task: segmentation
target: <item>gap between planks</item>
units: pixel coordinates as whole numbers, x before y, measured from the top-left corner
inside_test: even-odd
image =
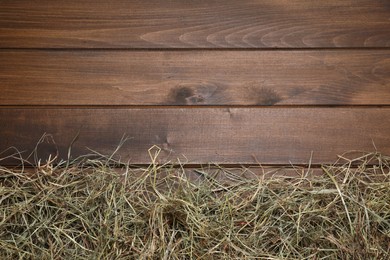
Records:
[[[98,110],[111,109],[115,110],[116,109],[120,110],[123,109],[136,109],[140,110],[145,109],[190,109],[226,109],[235,108],[270,109],[302,108],[326,108],[333,109],[342,108],[355,109],[368,108],[366,109],[375,108],[390,108],[390,104],[366,105],[359,105],[361,104],[353,105],[346,104],[330,105],[264,105],[0,105],[0,109],[39,109],[43,110],[50,109],[62,109],[66,110],[79,109],[81,110],[86,109],[94,109]]]
[[[390,50],[390,47],[321,47],[309,48],[305,47],[291,48],[280,48],[276,47],[272,48],[208,48],[120,48],[122,47],[114,48],[66,48],[62,47],[40,48],[29,48],[7,47],[0,47],[0,51],[25,52],[81,52],[85,51],[108,52],[159,52],[163,51],[176,52],[192,52],[196,51],[213,52],[263,52],[261,51],[267,52],[271,51],[278,52],[296,52],[303,51],[307,52],[328,51],[338,51],[342,52],[355,51],[386,51]]]

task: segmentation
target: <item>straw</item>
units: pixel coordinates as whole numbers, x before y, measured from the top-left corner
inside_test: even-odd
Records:
[[[0,259],[235,259],[390,259],[390,158],[378,153],[371,153],[351,159],[345,154],[333,165],[322,165],[322,174],[313,174],[320,169],[303,169],[292,174],[283,174],[283,170],[276,173],[274,169],[227,169],[217,166],[196,170],[157,164],[158,151],[155,146],[149,153],[153,159],[151,166],[134,168],[124,162],[112,166],[113,156],[96,158],[84,157],[54,165],[55,155],[45,163],[40,162],[33,168],[0,168]]]

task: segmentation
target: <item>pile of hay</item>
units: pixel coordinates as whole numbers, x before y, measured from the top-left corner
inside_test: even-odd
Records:
[[[0,259],[240,259],[390,259],[390,158],[374,153],[340,164],[322,167],[322,173],[297,169],[294,175],[264,169],[264,174],[255,174],[249,169],[243,169],[239,172],[217,167],[193,171],[154,164],[146,169],[131,169],[125,164],[120,171],[108,166],[107,161],[83,159],[76,164],[63,162],[55,166],[49,164],[26,170],[0,168]]]

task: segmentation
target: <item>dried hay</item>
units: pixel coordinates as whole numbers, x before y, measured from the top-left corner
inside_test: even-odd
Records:
[[[264,169],[264,174],[255,174],[249,169],[242,169],[240,173],[218,167],[193,171],[154,164],[145,169],[139,168],[133,169],[124,163],[120,172],[111,165],[111,157],[104,160],[80,158],[75,162],[62,162],[54,166],[49,162],[31,169],[12,169],[0,167],[0,259],[233,259],[389,259],[390,252],[390,158],[374,152],[352,160],[345,159],[338,161],[336,165],[322,166],[322,174],[313,176],[311,170],[296,170],[296,174],[282,175]]]

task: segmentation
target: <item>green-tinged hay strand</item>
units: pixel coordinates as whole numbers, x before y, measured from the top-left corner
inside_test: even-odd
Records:
[[[310,170],[300,169],[293,175],[274,174],[271,170],[264,169],[264,174],[253,174],[250,169],[243,169],[239,172],[217,167],[192,171],[153,164],[147,169],[131,169],[126,165],[120,170],[111,167],[104,161],[86,159],[76,164],[63,163],[58,166],[48,164],[27,170],[0,168],[0,259],[261,259],[390,259],[390,158],[373,152],[356,159],[339,161],[334,165],[322,167],[322,174],[313,175]]]

